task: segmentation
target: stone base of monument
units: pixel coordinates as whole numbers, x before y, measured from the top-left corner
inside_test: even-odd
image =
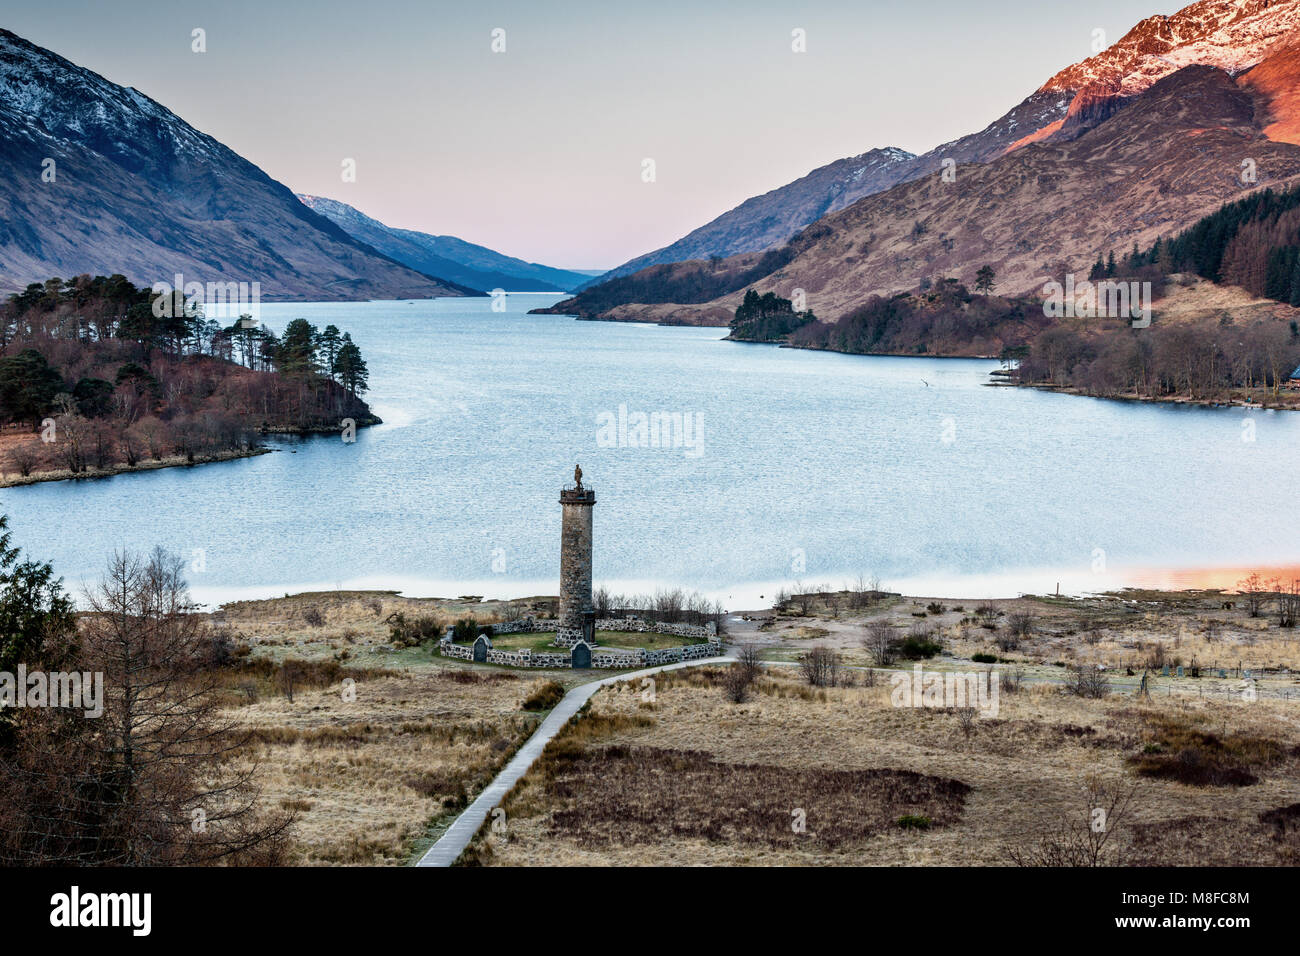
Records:
[[[607,647],[584,640],[581,630],[565,632],[561,630],[556,620],[527,618],[519,621],[504,622],[490,626],[495,635],[519,633],[557,631],[557,637],[551,644],[557,648],[555,654],[527,649],[500,649],[493,647],[490,637],[481,635],[472,646],[455,644],[451,629],[438,645],[442,656],[481,663],[530,668],[575,668],[620,669],[644,667],[721,655],[722,647],[715,624],[696,625],[649,622],[635,618],[598,620],[593,623],[592,630],[639,633],[654,633],[696,639],[698,643],[662,649]]]

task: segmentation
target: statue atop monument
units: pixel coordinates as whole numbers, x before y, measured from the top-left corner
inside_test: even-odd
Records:
[[[576,486],[576,490],[582,490],[582,471],[580,465],[575,465],[574,479]]]

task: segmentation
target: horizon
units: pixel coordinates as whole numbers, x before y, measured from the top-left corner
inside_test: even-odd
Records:
[[[1146,16],[1174,13],[1181,3],[1150,7],[1132,0],[1107,0],[1082,12],[1063,2],[1049,14],[1025,0],[989,12],[942,1],[922,14],[825,3],[810,11],[745,10],[745,20],[728,19],[727,7],[609,12],[591,3],[571,2],[544,15],[511,1],[475,13],[396,0],[368,7],[364,24],[314,7],[301,19],[294,7],[250,12],[244,0],[217,12],[191,4],[138,4],[98,23],[83,0],[60,0],[7,17],[12,32],[120,85],[135,88],[250,161],[294,192],[336,199],[389,226],[463,239],[523,260],[571,270],[606,270],[675,241],[746,200],[787,184],[828,163],[891,145],[918,154],[988,125],[1067,65],[1089,57],[1095,28],[1112,44]],[[411,100],[389,89],[393,82],[453,95],[427,105],[429,124],[407,125]],[[354,49],[359,55],[342,74],[314,54],[321,49]],[[776,136],[760,150],[746,149],[746,138],[765,121]],[[673,49],[671,79],[655,73],[663,47],[645,39],[656,36]],[[807,53],[792,53],[790,30],[806,29]],[[449,39],[440,62],[421,56],[440,36]],[[345,158],[356,159],[356,182],[343,182],[338,168]],[[205,30],[206,53],[191,52],[191,30]],[[491,30],[505,29],[505,51],[493,54]],[[723,110],[699,89],[734,95]],[[655,182],[642,182],[642,161],[655,160]],[[904,73],[912,81],[902,97],[890,81]],[[459,129],[457,149],[446,147],[446,128]],[[889,94],[863,103],[862,86]],[[608,39],[638,37],[634,50]],[[966,80],[972,70],[985,74],[977,84]]]

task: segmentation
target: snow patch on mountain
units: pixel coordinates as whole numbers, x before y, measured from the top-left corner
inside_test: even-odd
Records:
[[[1054,75],[1040,90],[1077,92],[1089,87],[1106,87],[1125,97],[1140,93],[1164,77],[1191,65],[1210,65],[1236,75],[1260,63],[1274,46],[1300,28],[1300,0],[1201,0],[1169,16],[1152,16],[1140,22],[1111,47]]]

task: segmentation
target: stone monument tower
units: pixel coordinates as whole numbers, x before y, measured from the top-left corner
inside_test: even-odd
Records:
[[[575,468],[574,483],[562,489],[560,495],[562,510],[560,596],[556,643],[560,646],[573,646],[580,638],[590,644],[594,644],[595,616],[592,600],[592,515],[595,498],[594,490],[583,485],[581,466]]]

